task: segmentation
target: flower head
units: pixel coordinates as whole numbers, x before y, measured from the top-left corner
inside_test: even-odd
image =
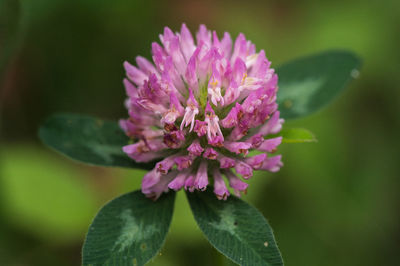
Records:
[[[280,119],[276,101],[277,85],[277,77],[263,51],[256,53],[255,46],[240,33],[232,46],[232,40],[229,34],[225,33],[222,39],[202,25],[197,33],[195,41],[184,23],[180,32],[174,33],[167,27],[160,37],[162,46],[157,43],[152,43],[152,52],[154,64],[142,57],[136,57],[137,68],[126,61],[124,65],[127,77],[124,82],[128,98],[126,102],[130,118],[120,121],[120,125],[127,135],[137,142],[123,147],[123,151],[136,162],[158,161],[154,169],[145,175],[142,185],[142,192],[154,199],[170,189],[177,190],[183,188],[190,191],[206,189],[211,180],[213,184],[216,197],[224,200],[230,195],[227,183],[238,197],[248,186],[238,175],[245,179],[251,178],[254,170],[278,171],[282,165],[281,156],[270,156],[281,142],[281,138],[268,138],[269,135],[279,133],[284,119]],[[258,150],[260,154],[253,156],[247,156],[251,150]]]

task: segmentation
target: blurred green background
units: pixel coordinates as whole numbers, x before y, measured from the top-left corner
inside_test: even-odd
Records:
[[[398,265],[400,245],[400,171],[399,167],[400,97],[400,1],[340,1],[303,0],[293,1],[201,1],[64,0],[0,0],[0,240],[0,265],[79,265],[81,247],[85,232],[99,207],[117,195],[139,188],[143,171],[90,167],[73,162],[45,148],[38,140],[36,133],[39,124],[47,115],[59,111],[83,113],[116,120],[127,115],[123,105],[125,94],[122,84],[124,59],[132,61],[138,55],[150,56],[150,43],[157,40],[165,25],[177,31],[183,21],[194,32],[202,22],[222,35],[225,30],[236,36],[241,31],[261,49],[265,50],[274,67],[296,57],[332,48],[342,48],[352,50],[362,57],[364,62],[359,78],[329,107],[305,119],[286,122],[285,127],[301,126],[314,132],[320,142],[311,144],[283,144],[280,148],[285,165],[277,174],[258,174],[252,178],[246,200],[254,204],[268,219],[273,228],[286,265]],[[182,191],[178,196],[172,227],[165,246],[149,265],[232,265],[209,245],[196,226]]]

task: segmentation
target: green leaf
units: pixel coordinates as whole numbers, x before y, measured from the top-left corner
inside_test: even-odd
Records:
[[[158,200],[154,202],[144,196],[141,191],[135,191],[121,196],[108,203],[99,211],[90,227],[84,243],[82,252],[83,265],[143,265],[158,253],[164,243],[170,224],[172,218],[175,195],[174,191],[163,195]]]
[[[238,198],[231,196],[225,201],[218,200],[210,188],[203,192],[197,191],[193,193],[187,192],[187,197],[196,221],[202,231],[213,246],[222,253],[233,261],[241,265],[284,265],[271,228],[266,220],[258,210]]]
[[[93,117],[73,114],[57,114],[48,118],[39,129],[39,137],[45,144],[57,151],[73,159],[92,165],[128,167],[144,169],[148,170],[154,168],[154,163],[137,163],[132,160],[122,151],[122,146],[127,145],[130,140],[125,134],[116,122],[98,119]]]
[[[277,134],[268,136],[268,138],[272,138],[281,136],[282,138],[282,143],[298,143],[313,142],[317,142],[317,140],[311,131],[308,130],[303,128],[291,128],[287,129],[283,129]]]
[[[359,58],[353,53],[346,51],[328,51],[318,54],[298,59],[287,63],[281,66],[276,69],[279,79],[278,83],[279,87],[277,99],[282,117],[288,119],[303,117],[312,113],[325,106],[339,94],[352,78],[357,77],[361,63]]]

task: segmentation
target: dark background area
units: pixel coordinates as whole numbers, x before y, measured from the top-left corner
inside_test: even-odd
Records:
[[[400,171],[399,167],[400,93],[400,1],[323,1],[309,0],[287,1],[168,1],[88,0],[84,1],[24,0],[0,0],[0,261],[0,265],[80,265],[80,248],[85,233],[98,208],[121,193],[138,189],[144,171],[89,167],[71,161],[45,148],[37,138],[37,128],[46,116],[59,111],[88,114],[115,120],[127,116],[123,103],[126,95],[122,85],[124,59],[133,62],[137,54],[150,58],[150,46],[167,25],[176,32],[185,21],[193,33],[201,22],[221,35],[227,30],[234,38],[241,31],[260,49],[264,49],[274,67],[296,57],[334,48],[341,48],[353,51],[363,58],[363,66],[359,76],[336,101],[327,108],[307,118],[285,122],[285,127],[305,127],[315,133],[319,143],[305,144],[282,144],[279,150],[286,165],[276,174],[257,173],[251,180],[246,200],[256,206],[270,222],[287,265],[398,265],[400,242]],[[232,265],[229,261],[212,248],[197,229],[182,191],[178,196],[172,227],[165,246],[150,265]]]

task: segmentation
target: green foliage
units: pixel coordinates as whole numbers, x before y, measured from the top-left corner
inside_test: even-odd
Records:
[[[303,117],[317,111],[326,105],[338,95],[351,79],[357,77],[359,69],[361,63],[359,58],[353,53],[345,51],[329,51],[298,59],[287,63],[281,66],[276,69],[279,79],[279,88],[277,98],[279,105],[279,109],[281,113],[281,117],[288,119]]]
[[[98,213],[90,227],[83,248],[83,265],[143,265],[156,255],[161,248],[165,240],[171,221],[173,212],[175,193],[171,192],[163,195],[155,202],[145,197],[141,191],[135,191],[121,196],[106,204]]]
[[[19,230],[27,232],[43,240],[54,243],[69,243],[79,240],[87,228],[87,224],[96,211],[96,204],[94,195],[90,188],[85,175],[78,168],[74,168],[44,151],[30,145],[10,146],[4,144],[0,150],[0,204],[5,213],[7,221],[18,225]]]
[[[55,114],[46,120],[39,130],[39,137],[45,144],[59,152],[73,159],[92,165],[126,167],[144,169],[148,170],[153,168],[155,164],[149,163],[143,164],[135,162],[131,159],[122,151],[122,147],[128,144],[129,139],[116,122],[109,121],[98,119],[88,116],[69,114]]]
[[[268,136],[272,138],[280,136],[282,137],[282,143],[299,143],[316,142],[317,140],[311,131],[308,130],[303,128],[289,128],[287,129],[283,128],[279,133],[272,136]]]
[[[243,201],[233,196],[229,197],[225,202],[217,199],[210,188],[203,192],[186,193],[196,221],[203,232],[212,245],[226,256],[235,262],[241,265],[283,265],[282,258],[274,238],[272,230],[268,223],[259,211]]]
[[[7,63],[15,48],[18,35],[18,31],[20,24],[20,4],[18,0],[0,0],[0,80],[4,69]]]

